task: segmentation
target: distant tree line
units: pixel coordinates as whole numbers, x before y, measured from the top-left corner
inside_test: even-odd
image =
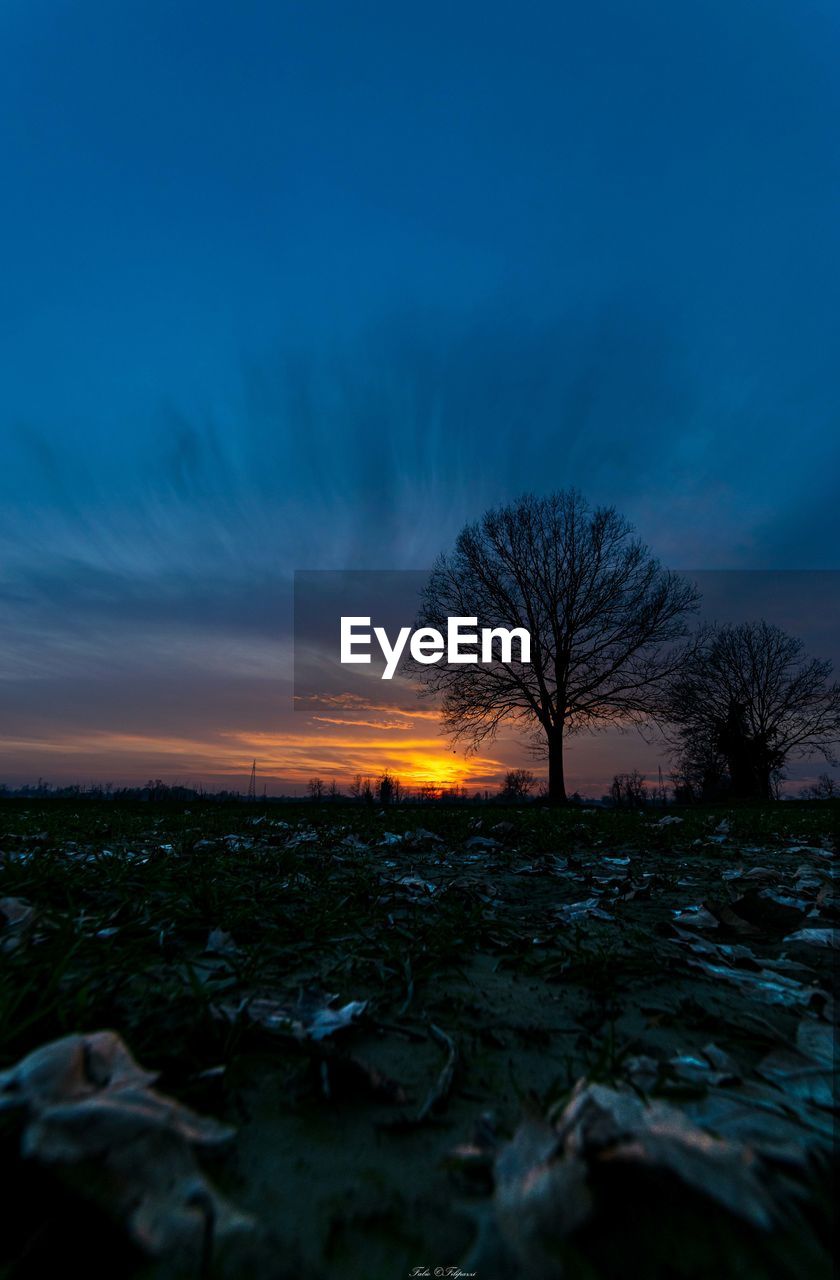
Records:
[[[184,802],[203,800],[226,802],[243,799],[239,791],[225,790],[213,791],[174,784],[168,784],[159,779],[148,781],[144,786],[128,787],[115,787],[112,783],[70,784],[56,787],[40,778],[36,784],[24,784],[14,787],[0,783],[0,798],[63,799],[81,798],[88,799],[159,802],[163,801]]]
[[[347,801],[384,807],[400,804],[459,803],[475,803],[491,801],[521,803],[531,798],[538,786],[536,776],[528,769],[514,769],[507,773],[499,790],[481,789],[471,791],[461,784],[443,785],[429,781],[409,787],[388,769],[378,777],[360,774],[355,775],[346,792],[342,792],[335,780],[328,784],[318,776],[309,780],[307,787],[309,799],[317,803]]]

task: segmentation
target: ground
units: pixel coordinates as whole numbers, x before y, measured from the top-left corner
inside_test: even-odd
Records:
[[[112,1029],[167,1096],[236,1129],[232,1141],[199,1161],[211,1184],[252,1223],[185,1264],[129,1244],[124,1212],[91,1167],[20,1152],[26,1108],[0,1105],[5,1165],[13,1171],[2,1276],[36,1276],[78,1257],[89,1275],[213,1274],[377,1280],[458,1266],[484,1280],[510,1276],[829,1276],[834,1104],[832,1037],[835,917],[831,895],[839,806],[791,803],[755,808],[627,813],[580,809],[299,804],[166,806],[14,801],[0,806],[0,1071],[61,1036]],[[589,1084],[600,1112],[572,1131],[574,1101]],[[615,1127],[614,1108],[638,1103],[638,1118]],[[674,1145],[674,1112],[691,1130]]]

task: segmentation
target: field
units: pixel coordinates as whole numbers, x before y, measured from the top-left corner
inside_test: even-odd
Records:
[[[14,1277],[54,1274],[71,1262],[90,1277],[204,1275],[382,1280],[450,1268],[488,1280],[512,1277],[829,1277],[834,1123],[833,987],[837,914],[832,897],[839,806],[795,803],[756,808],[633,813],[586,810],[254,804],[166,806],[9,801],[0,808],[0,1130],[8,1180],[0,1275]],[[34,1050],[64,1036],[115,1031],[150,1082],[111,1040],[71,1042],[76,1058],[12,1068]]]

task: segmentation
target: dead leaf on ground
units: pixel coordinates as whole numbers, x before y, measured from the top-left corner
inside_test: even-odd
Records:
[[[213,1188],[196,1163],[192,1147],[217,1148],[232,1139],[232,1129],[192,1111],[149,1087],[156,1077],[139,1066],[117,1034],[105,1031],[86,1035],[73,1035],[43,1046],[0,1075],[0,1110],[18,1110],[25,1121],[20,1144],[22,1155],[56,1171],[77,1191],[123,1224],[134,1242],[152,1256],[173,1255],[194,1266],[208,1257],[216,1243],[250,1229],[253,1224]]]
[[[787,944],[799,944],[810,947],[829,949],[837,949],[840,944],[840,930],[829,928],[804,928],[786,936],[783,941]]]
[[[35,912],[31,904],[24,899],[13,897],[0,898],[0,951],[9,952],[17,948],[28,930],[33,924]]]
[[[225,955],[233,955],[238,952],[238,948],[231,934],[219,928],[215,928],[209,933],[205,947],[205,953]]]
[[[242,1017],[268,1031],[289,1036],[298,1041],[319,1041],[352,1025],[364,1012],[368,1001],[351,1001],[338,1008],[333,1007],[338,997],[334,995],[303,995],[296,1001],[282,1000],[274,996],[256,995],[244,996],[236,1003],[228,1003],[218,1006],[218,1011],[231,1021]]]
[[[687,1186],[758,1227],[769,1228],[777,1215],[770,1194],[762,1184],[756,1156],[744,1146],[716,1137],[693,1124],[679,1109],[658,1100],[644,1104],[632,1093],[580,1082],[556,1124],[565,1151],[592,1161],[616,1161],[647,1166],[676,1176]]]
[[[783,1214],[762,1160],[743,1142],[717,1136],[693,1122],[682,1112],[662,1101],[642,1102],[634,1092],[581,1081],[553,1124],[533,1117],[526,1119],[496,1158],[494,1208],[496,1226],[524,1276],[556,1277],[558,1244],[598,1214],[604,1173],[610,1170],[612,1182],[626,1176],[628,1196],[633,1194],[639,1167],[680,1181],[687,1192],[716,1204],[761,1231],[769,1230]],[[721,1064],[720,1051],[709,1045],[710,1059]]]

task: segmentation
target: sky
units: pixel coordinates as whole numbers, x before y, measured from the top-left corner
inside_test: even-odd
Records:
[[[398,734],[390,711],[365,713],[376,727],[320,725],[292,710],[291,579],[296,568],[425,569],[487,505],[574,484],[595,504],[615,503],[668,566],[693,569],[836,570],[840,395],[836,318],[840,301],[839,10],[832,0],[701,0],[695,3],[385,3],[6,0],[0,8],[0,460],[0,782],[169,779],[244,786],[254,756],[271,791],[301,787],[313,769],[337,776],[387,764],[449,778],[453,757],[429,717]],[[457,776],[488,785],[518,754],[502,743],[482,763],[458,761]],[[594,788],[615,759],[600,753],[570,777]]]

